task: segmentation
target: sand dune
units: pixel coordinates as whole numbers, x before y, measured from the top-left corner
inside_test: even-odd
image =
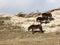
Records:
[[[8,23],[11,23],[13,25],[21,26],[22,28],[24,28],[24,31],[28,31],[28,28],[30,25],[35,24],[36,25],[39,24],[39,22],[36,22],[36,18],[39,17],[38,15],[37,17],[30,17],[30,18],[19,17],[14,15],[9,15],[8,14],[6,15],[6,14],[0,14],[0,17],[11,17],[11,19],[7,21],[5,23],[9,22]],[[51,12],[52,13],[52,15],[55,20],[54,20],[47,24],[42,24],[43,27],[43,30],[45,30],[45,33],[48,33],[48,32],[56,32],[56,31],[60,31],[60,10],[55,10]],[[40,16],[41,16],[41,15]]]

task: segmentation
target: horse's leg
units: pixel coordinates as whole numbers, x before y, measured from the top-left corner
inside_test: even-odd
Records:
[[[40,28],[39,27],[39,32],[41,32]]]
[[[38,21],[40,22],[41,25],[42,23],[42,21]]]
[[[49,19],[48,16],[45,20],[45,24],[49,23]]]
[[[42,27],[41,25],[40,30],[42,33],[44,32]]]
[[[33,28],[32,30],[32,34],[34,34]]]

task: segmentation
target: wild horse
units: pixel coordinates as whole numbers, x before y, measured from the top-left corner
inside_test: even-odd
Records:
[[[39,32],[43,33],[44,32],[42,28],[42,25],[40,24],[36,25],[32,24],[34,25],[30,25],[28,28],[28,31],[32,30],[32,34],[36,33],[35,32]],[[38,28],[38,31],[37,30]]]

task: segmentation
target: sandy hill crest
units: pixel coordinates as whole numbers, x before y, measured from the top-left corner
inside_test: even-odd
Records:
[[[40,16],[42,14],[40,12],[36,12],[34,13],[33,11],[32,13],[26,14],[20,13],[16,14],[16,16],[21,17],[28,18]]]

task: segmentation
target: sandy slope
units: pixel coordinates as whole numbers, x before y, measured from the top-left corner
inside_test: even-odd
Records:
[[[60,29],[60,10],[59,10],[52,12],[52,15],[55,20],[54,20],[49,23],[45,25],[44,23],[43,28],[44,30],[45,28],[46,32],[53,32],[58,31],[59,33]]]
[[[35,21],[37,20],[36,19],[37,17],[26,18],[20,17],[19,17],[12,15],[6,14],[8,15],[4,14],[0,14],[0,18],[2,15],[2,17],[6,17],[7,16],[11,17],[11,20],[7,21],[6,24],[7,22],[12,24],[13,25],[22,26],[20,27],[24,28],[25,31],[28,31],[28,27],[33,24],[37,25],[38,24],[40,23]],[[54,19],[56,19],[47,24],[42,24],[43,28],[44,31],[45,29],[45,33],[51,32],[60,31],[60,10],[56,10],[52,12],[51,12]]]
[[[43,28],[44,31],[45,29],[45,33],[51,32],[60,31],[60,10],[58,10],[51,12],[54,19],[56,19],[47,24],[42,24]],[[21,25],[20,23],[20,25],[25,28],[25,31],[27,31],[28,27],[33,24],[37,25],[38,24],[40,23],[38,22],[36,22],[36,17],[34,18],[25,18],[19,17],[19,19],[17,18],[16,22],[14,22],[18,24],[19,20],[20,20]],[[14,17],[12,20],[15,19]]]

